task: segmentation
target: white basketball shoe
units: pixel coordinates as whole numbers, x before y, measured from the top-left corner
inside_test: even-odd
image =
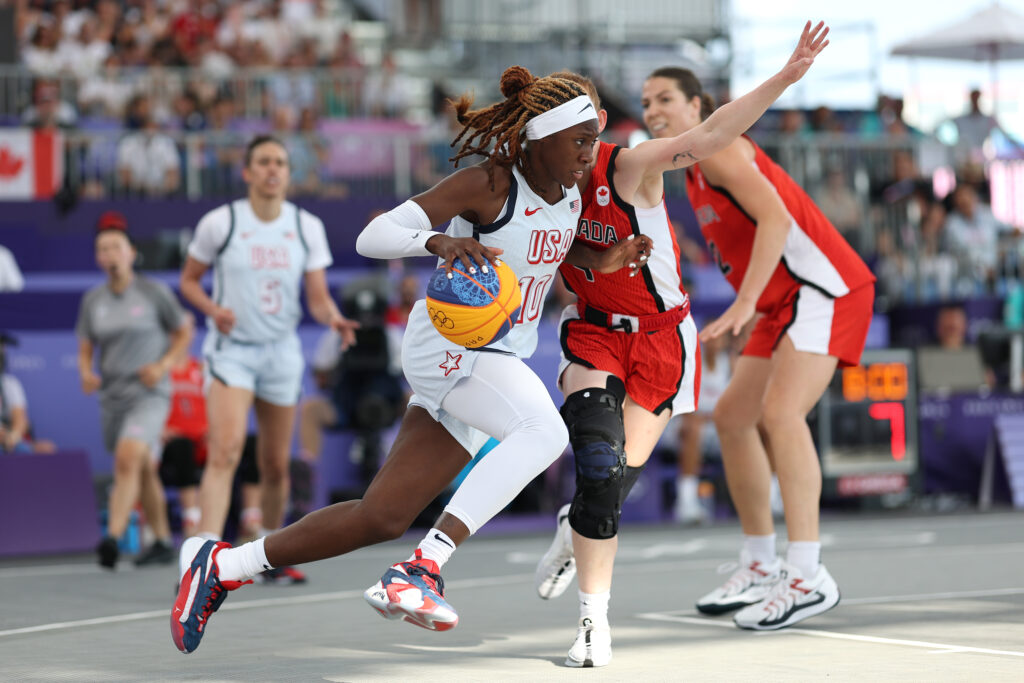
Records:
[[[780,580],[783,563],[779,557],[769,564],[753,561],[747,551],[743,550],[740,555],[740,565],[723,585],[700,598],[695,605],[699,612],[710,615],[719,615],[757,603],[764,599]]]
[[[570,505],[566,504],[558,512],[555,536],[549,548],[538,564],[535,573],[535,585],[538,595],[543,599],[556,598],[563,594],[572,582],[576,574],[576,565],[572,543],[572,534],[568,520]]]
[[[610,627],[607,620],[595,622],[589,617],[580,618],[576,638],[568,653],[565,663],[566,666],[575,668],[586,667],[601,667],[607,665],[610,661],[612,656]]]
[[[836,583],[823,564],[819,566],[817,572],[813,577],[805,578],[795,566],[784,562],[781,572],[783,577],[764,599],[739,611],[734,617],[734,621],[740,628],[754,630],[773,630],[787,627],[805,619],[822,613],[836,606],[840,600],[840,593]]]

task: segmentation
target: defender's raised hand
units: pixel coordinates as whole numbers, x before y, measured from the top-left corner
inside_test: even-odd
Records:
[[[804,76],[816,57],[830,43],[826,38],[830,29],[821,21],[812,29],[810,20],[804,26],[799,42],[789,60],[780,73],[789,83],[795,83]]]

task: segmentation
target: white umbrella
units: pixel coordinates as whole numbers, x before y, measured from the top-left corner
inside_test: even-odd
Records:
[[[944,59],[994,62],[1003,60],[1024,59],[1024,17],[996,3],[976,12],[966,19],[900,44],[892,49],[891,54],[914,57],[926,57]]]

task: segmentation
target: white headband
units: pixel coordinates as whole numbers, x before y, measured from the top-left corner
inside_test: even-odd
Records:
[[[589,96],[581,95],[552,109],[537,115],[526,123],[525,129],[527,140],[533,140],[540,139],[583,122],[597,119],[597,112]]]

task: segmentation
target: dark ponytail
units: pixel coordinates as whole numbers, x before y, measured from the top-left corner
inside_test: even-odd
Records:
[[[701,102],[701,120],[707,119],[716,108],[714,100],[708,93],[704,92],[701,82],[691,70],[679,67],[662,67],[652,72],[647,78],[666,78],[675,81],[677,87],[689,100],[695,97],[699,97]]]

